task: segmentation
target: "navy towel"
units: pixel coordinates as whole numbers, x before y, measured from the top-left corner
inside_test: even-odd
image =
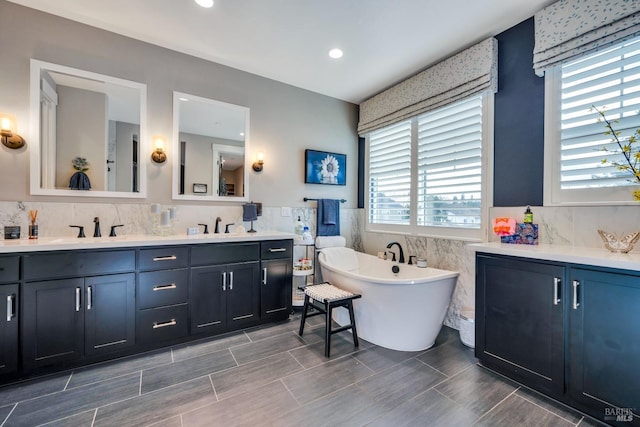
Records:
[[[340,201],[333,199],[319,199],[317,207],[317,236],[333,236],[340,235]]]

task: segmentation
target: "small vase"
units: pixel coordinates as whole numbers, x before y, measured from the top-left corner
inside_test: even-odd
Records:
[[[633,196],[635,201],[640,201],[640,190],[635,190],[637,191],[633,191]]]

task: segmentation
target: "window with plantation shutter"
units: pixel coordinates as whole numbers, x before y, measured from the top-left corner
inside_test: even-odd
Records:
[[[481,97],[477,96],[417,117],[418,137],[418,173],[417,224],[421,226],[480,228],[481,223],[482,153],[482,106]]]
[[[546,121],[547,130],[545,151],[549,151],[547,180],[550,190],[544,204],[605,204],[631,202],[632,177],[628,171],[619,170],[612,162],[624,162],[623,155],[615,152],[621,150],[608,134],[604,123],[599,118],[598,110],[603,111],[622,141],[640,128],[640,36],[557,67],[546,75],[548,109]]]
[[[373,224],[410,224],[411,156],[411,121],[407,120],[370,133],[369,141],[369,222]]]
[[[491,147],[490,117],[492,117],[493,96],[486,92],[438,108],[404,121],[367,133],[368,176],[367,231],[391,232],[468,240],[482,239],[486,230],[487,182],[483,159]]]

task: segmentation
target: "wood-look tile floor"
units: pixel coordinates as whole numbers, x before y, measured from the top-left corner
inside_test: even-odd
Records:
[[[384,349],[361,340],[360,347],[354,348],[349,332],[333,335],[330,360],[324,357],[323,326],[321,316],[309,318],[303,337],[298,337],[299,315],[293,315],[289,321],[246,330],[224,336],[186,344],[7,386],[0,388],[0,426],[176,426],[440,426],[591,426],[596,424],[578,413],[555,403],[477,366],[472,350],[461,344],[457,331],[444,326],[435,346],[424,352],[401,352]]]

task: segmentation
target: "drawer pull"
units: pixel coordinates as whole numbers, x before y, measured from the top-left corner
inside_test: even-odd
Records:
[[[87,288],[87,310],[91,310],[92,306],[92,288],[93,287],[89,286]]]
[[[281,308],[269,310],[266,311],[266,314],[269,314],[281,311],[286,310],[286,307],[282,307],[284,308]]]
[[[559,277],[554,277],[554,289],[553,300],[553,304],[556,305],[561,301],[560,296],[560,288],[562,281]]]
[[[211,326],[216,325],[221,323],[221,321],[214,321],[216,322],[211,322],[198,325],[197,324],[197,328],[199,328]]]
[[[13,310],[14,305],[13,302],[14,304],[15,295],[10,295],[8,296],[7,297],[7,322],[11,321],[15,315],[14,308]]]
[[[573,286],[573,296],[572,309],[577,310],[580,305],[579,301],[578,300],[578,288],[580,284],[581,283],[577,280],[573,280],[572,284]]]
[[[287,249],[285,248],[269,248],[268,251],[270,253],[286,252]]]
[[[240,320],[250,318],[254,316],[253,314],[247,314],[249,315],[238,316],[233,318],[234,322],[236,320]]]
[[[153,329],[163,328],[164,327],[175,326],[177,323],[178,322],[174,319],[169,320],[171,321],[161,322],[154,322],[153,325]]]
[[[172,289],[176,289],[177,287],[175,283],[171,283],[171,284],[153,286],[152,290],[155,292],[155,291],[168,290]]]
[[[75,292],[75,311],[78,312],[80,311],[81,297],[81,289],[78,287],[76,287]]]
[[[172,255],[169,256],[164,256],[154,257],[153,260],[154,262],[161,261],[167,261],[176,260],[178,256]]]

